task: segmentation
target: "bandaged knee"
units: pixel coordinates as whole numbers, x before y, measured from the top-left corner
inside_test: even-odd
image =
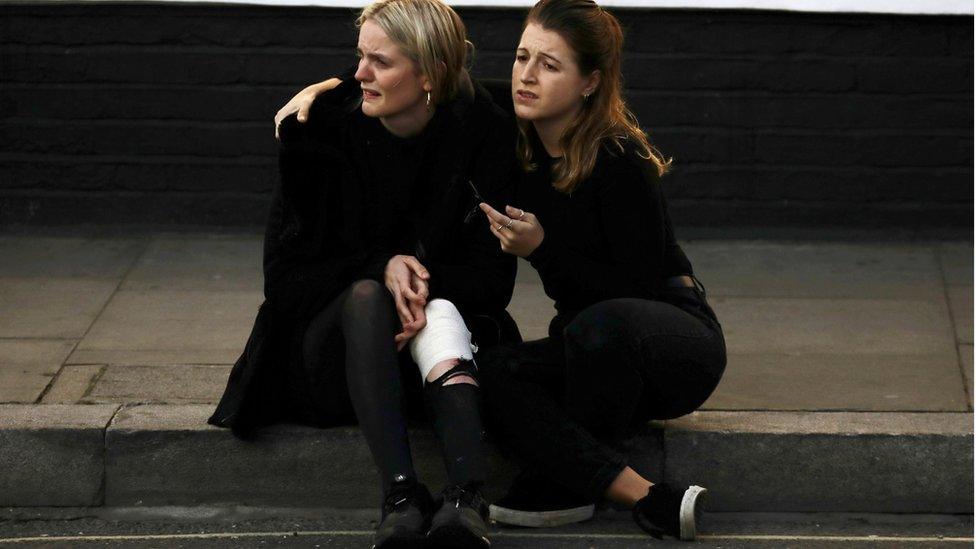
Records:
[[[471,341],[472,337],[456,307],[449,301],[442,299],[434,299],[428,303],[425,309],[426,326],[411,339],[409,347],[412,358],[419,368],[424,381],[435,365],[446,360],[457,359],[471,361],[478,348]]]

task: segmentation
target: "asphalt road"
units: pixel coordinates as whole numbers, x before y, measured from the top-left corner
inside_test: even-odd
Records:
[[[49,548],[82,548],[97,547],[130,548],[225,548],[254,547],[369,548],[377,516],[376,511],[320,509],[316,510],[233,508],[131,508],[117,509],[4,509],[0,515],[0,547]],[[973,547],[973,516],[814,514],[706,514],[702,538],[692,544],[673,540],[658,541],[644,535],[623,513],[604,512],[588,523],[543,530],[494,527],[491,544],[496,548],[566,548],[695,547],[733,549],[748,548],[940,548]]]

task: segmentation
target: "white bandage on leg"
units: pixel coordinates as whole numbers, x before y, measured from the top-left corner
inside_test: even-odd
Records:
[[[410,340],[409,347],[412,358],[419,367],[424,381],[434,366],[443,361],[453,359],[472,360],[477,348],[471,342],[471,335],[456,307],[449,301],[442,299],[434,299],[428,303],[425,309],[426,325]]]

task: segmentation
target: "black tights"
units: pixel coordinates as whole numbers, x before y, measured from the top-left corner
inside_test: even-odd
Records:
[[[333,425],[358,420],[380,473],[384,491],[395,481],[404,478],[416,479],[408,440],[405,407],[415,409],[420,394],[418,369],[406,353],[398,356],[393,337],[401,329],[392,297],[387,289],[374,280],[358,280],[313,319],[304,335],[302,360],[314,407],[315,423]],[[462,383],[444,386],[439,383],[429,383],[423,390],[423,399],[442,447],[451,483],[465,485],[483,483],[486,474],[481,435],[478,386]]]

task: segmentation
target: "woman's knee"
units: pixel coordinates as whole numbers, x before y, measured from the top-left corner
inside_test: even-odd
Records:
[[[354,282],[350,285],[347,297],[344,306],[345,312],[352,313],[375,310],[389,309],[391,306],[391,300],[388,290],[377,281],[369,279],[362,279]]]
[[[452,302],[446,299],[440,298],[436,298],[429,301],[425,307],[425,314],[428,319],[435,318],[433,319],[445,318],[453,320],[461,318],[460,312]]]
[[[452,302],[442,299],[434,299],[425,306],[426,325],[410,342],[410,353],[426,382],[433,382],[461,362],[473,360],[475,348],[472,344],[471,337],[463,318]],[[452,376],[449,383],[441,384],[468,383],[477,385],[473,375]]]
[[[621,318],[612,302],[604,301],[591,306],[578,313],[574,319],[565,327],[563,334],[568,343],[585,351],[600,351],[614,344],[614,340],[619,340],[626,328],[625,323]]]

